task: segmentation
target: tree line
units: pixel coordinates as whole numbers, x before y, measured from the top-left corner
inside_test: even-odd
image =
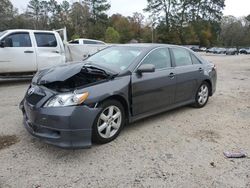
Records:
[[[144,42],[151,42],[177,44],[188,44],[204,46],[224,45],[225,46],[245,46],[250,45],[250,16],[243,18],[236,18],[232,16],[223,17],[222,12],[225,6],[225,0],[147,0],[147,7],[143,10],[150,15],[147,19],[142,13],[134,13],[133,16],[126,17],[120,14],[115,14],[108,16],[107,12],[112,5],[106,0],[85,0],[78,2],[70,3],[66,1],[59,3],[55,0],[30,0],[28,4],[25,12],[21,13],[11,4],[10,0],[0,0],[0,15],[1,19],[0,26],[0,31],[15,28],[51,30],[66,27],[68,32],[68,38],[72,39],[81,37],[102,40],[106,42],[113,43]]]

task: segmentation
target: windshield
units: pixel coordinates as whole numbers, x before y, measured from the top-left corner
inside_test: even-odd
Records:
[[[112,70],[117,70],[120,72],[128,68],[141,53],[143,52],[144,48],[134,47],[111,47],[99,52],[95,54],[89,58],[88,57],[88,61],[90,61],[97,65],[101,65],[99,66],[105,67]]]

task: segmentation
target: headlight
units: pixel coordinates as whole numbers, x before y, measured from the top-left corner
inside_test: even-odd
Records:
[[[81,104],[86,100],[89,94],[87,91],[86,93],[80,94],[73,93],[63,94],[57,95],[48,100],[45,104],[44,107],[58,107],[73,106]]]

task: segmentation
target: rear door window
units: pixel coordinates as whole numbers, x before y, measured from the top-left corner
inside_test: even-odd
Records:
[[[192,61],[189,51],[185,50],[187,49],[177,48],[172,48],[173,56],[174,54],[175,63],[177,67],[180,66],[185,66],[194,64],[192,62]]]
[[[32,47],[30,37],[28,32],[26,33],[27,32],[22,33],[24,32],[20,33],[15,33],[11,34],[4,38],[5,47]]]
[[[35,33],[35,37],[37,44],[38,47],[57,47],[57,41],[55,35],[52,33]]]
[[[150,52],[150,53],[143,61],[141,64],[151,64],[155,65],[155,69],[157,70],[159,69],[170,68],[171,66],[171,59],[169,51],[167,48],[160,48]]]
[[[191,56],[193,64],[201,64],[200,60],[194,55],[192,53]]]

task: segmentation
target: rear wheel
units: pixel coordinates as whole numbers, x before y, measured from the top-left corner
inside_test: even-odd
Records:
[[[122,105],[119,101],[113,100],[104,101],[101,105],[102,110],[101,111],[96,118],[95,122],[94,122],[92,135],[93,139],[93,142],[101,144],[104,144],[109,142],[113,140],[118,136],[122,129],[125,123],[125,114],[124,109]]]
[[[207,103],[209,99],[209,93],[210,87],[208,83],[207,82],[203,82],[200,86],[196,94],[195,104],[194,105],[195,107],[200,108],[204,107]]]

